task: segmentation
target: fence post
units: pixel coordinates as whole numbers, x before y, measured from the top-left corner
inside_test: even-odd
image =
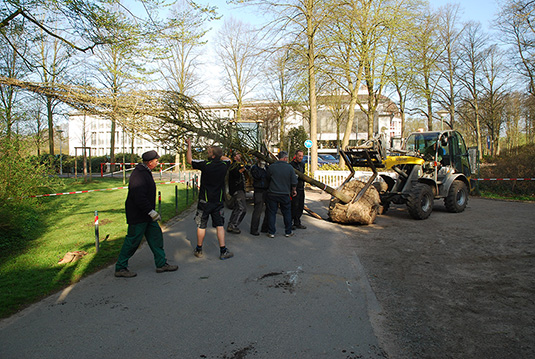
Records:
[[[162,192],[158,191],[158,212],[160,215],[161,217],[161,193]]]
[[[178,187],[179,186],[175,185],[175,215],[178,215]]]
[[[98,215],[98,211],[95,211],[94,226],[95,224],[95,241],[96,253],[100,252],[99,251],[99,230]]]
[[[189,181],[187,181],[186,184],[186,206],[189,202]]]

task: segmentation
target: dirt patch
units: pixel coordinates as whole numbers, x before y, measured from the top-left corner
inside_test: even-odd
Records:
[[[392,206],[386,215],[378,216],[374,224],[367,226],[343,226],[348,235],[342,244],[355,251],[364,267],[372,287],[383,310],[379,332],[390,358],[522,358],[535,357],[535,245],[533,238],[535,231],[535,204],[489,200],[471,197],[466,211],[458,214],[447,213],[441,201],[436,201],[430,219],[421,221],[411,220],[404,206]],[[307,191],[307,205],[326,218],[321,208],[328,208],[329,196],[315,191]],[[312,199],[319,201],[313,205]]]

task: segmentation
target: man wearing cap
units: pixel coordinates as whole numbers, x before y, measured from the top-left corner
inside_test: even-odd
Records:
[[[143,162],[138,164],[133,171],[129,179],[128,194],[125,204],[126,216],[128,226],[128,230],[115,267],[115,277],[133,277],[137,274],[128,270],[128,262],[139,246],[144,236],[153,254],[157,273],[161,273],[169,271],[176,271],[178,266],[168,264],[163,247],[163,234],[158,222],[162,217],[155,211],[156,187],[151,171],[159,164],[159,155],[153,150],[143,153],[142,158]]]

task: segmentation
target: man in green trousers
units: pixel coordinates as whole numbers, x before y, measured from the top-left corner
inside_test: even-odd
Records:
[[[130,176],[127,197],[125,204],[126,217],[128,226],[128,230],[115,267],[115,277],[135,277],[137,274],[128,270],[128,262],[138,248],[144,235],[153,254],[157,273],[162,273],[168,271],[176,271],[178,266],[168,264],[163,247],[163,236],[162,231],[158,223],[161,217],[155,210],[156,192],[156,186],[151,172],[159,163],[158,159],[159,157],[156,151],[147,151],[142,156],[143,162],[137,165]]]

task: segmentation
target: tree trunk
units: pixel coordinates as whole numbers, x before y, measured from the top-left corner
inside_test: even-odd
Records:
[[[116,121],[114,117],[112,115],[111,123],[111,127],[110,132],[111,130],[110,137],[110,161],[111,163],[115,163],[115,139],[116,125]],[[114,172],[116,166],[112,165],[110,166],[111,172]]]
[[[426,87],[427,96],[426,94],[427,107],[428,125],[428,131],[433,131],[433,125],[432,106],[432,100],[430,95],[429,86],[430,85],[426,85],[427,89]]]
[[[48,122],[48,126],[49,148],[49,154],[53,156],[54,154],[54,131],[52,101],[51,97],[46,97],[47,116]]]
[[[345,130],[343,140],[342,138],[342,143],[341,148],[344,149],[349,145],[350,136],[352,132],[352,129],[355,117],[355,106],[357,101],[356,96],[352,94],[349,104],[348,111],[348,119]],[[356,131],[356,136],[358,140],[358,120],[357,122]]]
[[[477,146],[479,155],[479,159],[481,162],[483,155],[482,150],[481,131],[479,113],[477,100],[476,100],[474,105],[476,124],[476,130]]]
[[[318,168],[317,160],[318,156],[317,129],[317,104],[316,91],[315,68],[315,58],[314,35],[314,31],[312,22],[313,18],[313,9],[314,5],[312,1],[308,0],[307,5],[308,12],[307,17],[307,28],[308,50],[308,62],[309,92],[310,114],[310,131],[311,139],[313,144],[311,150],[311,173],[313,174]]]

